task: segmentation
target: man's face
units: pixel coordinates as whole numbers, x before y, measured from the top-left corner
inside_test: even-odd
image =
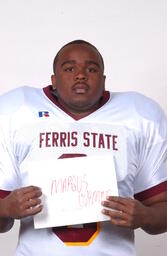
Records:
[[[104,88],[105,77],[103,73],[103,65],[100,56],[96,50],[92,47],[88,45],[84,44],[77,44],[73,45],[69,45],[62,49],[58,57],[58,62],[57,60],[55,75],[52,75],[52,81],[53,89],[56,89],[56,91],[59,103],[69,111],[75,114],[84,113],[88,113],[92,111],[98,107],[100,99],[103,94]]]

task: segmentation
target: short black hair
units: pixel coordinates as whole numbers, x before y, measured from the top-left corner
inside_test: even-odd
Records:
[[[53,71],[55,75],[56,71],[55,73],[56,69],[56,66],[58,59],[60,53],[62,49],[64,49],[66,46],[76,44],[86,44],[90,46],[95,49],[98,53],[101,59],[102,64],[103,68],[104,71],[104,61],[102,56],[97,48],[92,44],[84,40],[75,40],[73,41],[72,41],[66,44],[59,50],[54,59],[53,64]]]

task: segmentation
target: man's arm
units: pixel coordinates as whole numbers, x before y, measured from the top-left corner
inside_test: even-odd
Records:
[[[43,206],[41,205],[41,201],[39,197],[42,195],[40,188],[33,186],[29,186],[19,189],[18,189],[10,193],[9,195],[2,199],[0,199],[0,233],[5,232],[11,229],[14,223],[14,219],[21,219],[21,218],[34,215],[38,213],[42,210]]]
[[[133,228],[131,229],[141,228],[150,234],[159,234],[167,231],[167,190],[142,202],[135,199],[119,197],[111,197],[113,196],[108,197],[106,201],[102,202],[102,205],[106,207],[111,208],[112,210],[103,208],[103,214],[110,216],[112,224],[124,227]]]
[[[148,215],[149,213],[148,220],[145,226],[141,227],[144,230],[148,233],[151,234],[159,234],[167,231],[167,191],[165,191],[142,202],[149,210]]]

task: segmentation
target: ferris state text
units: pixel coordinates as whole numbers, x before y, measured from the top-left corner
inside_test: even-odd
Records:
[[[39,135],[39,146],[40,148],[47,147],[76,147],[80,144],[79,141],[80,141],[83,147],[102,148],[106,149],[110,149],[116,151],[118,150],[118,135],[106,134],[94,132],[83,132],[82,134],[78,134],[77,130],[72,132],[41,132]]]

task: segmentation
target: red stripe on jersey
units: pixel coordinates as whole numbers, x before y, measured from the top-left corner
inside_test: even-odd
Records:
[[[0,190],[0,198],[2,199],[9,195],[11,192],[12,191],[8,191]]]
[[[66,113],[74,119],[77,120],[81,119],[81,118],[74,115],[66,109],[61,105],[59,103],[53,95],[52,96],[51,90],[51,86],[46,86],[48,87],[43,88],[43,90],[46,96],[56,105]],[[101,100],[100,105],[96,108],[98,109],[93,110],[90,114],[92,113],[103,106],[109,99],[110,98],[110,94],[109,91],[104,91],[103,96]]]
[[[57,159],[71,158],[80,157],[84,157],[87,155],[83,154],[71,153],[72,154],[67,153],[69,154],[63,154]]]
[[[163,192],[167,191],[167,181],[163,182],[153,187],[141,192],[134,195],[135,199],[140,200],[138,201],[143,201],[149,198],[159,194]]]

